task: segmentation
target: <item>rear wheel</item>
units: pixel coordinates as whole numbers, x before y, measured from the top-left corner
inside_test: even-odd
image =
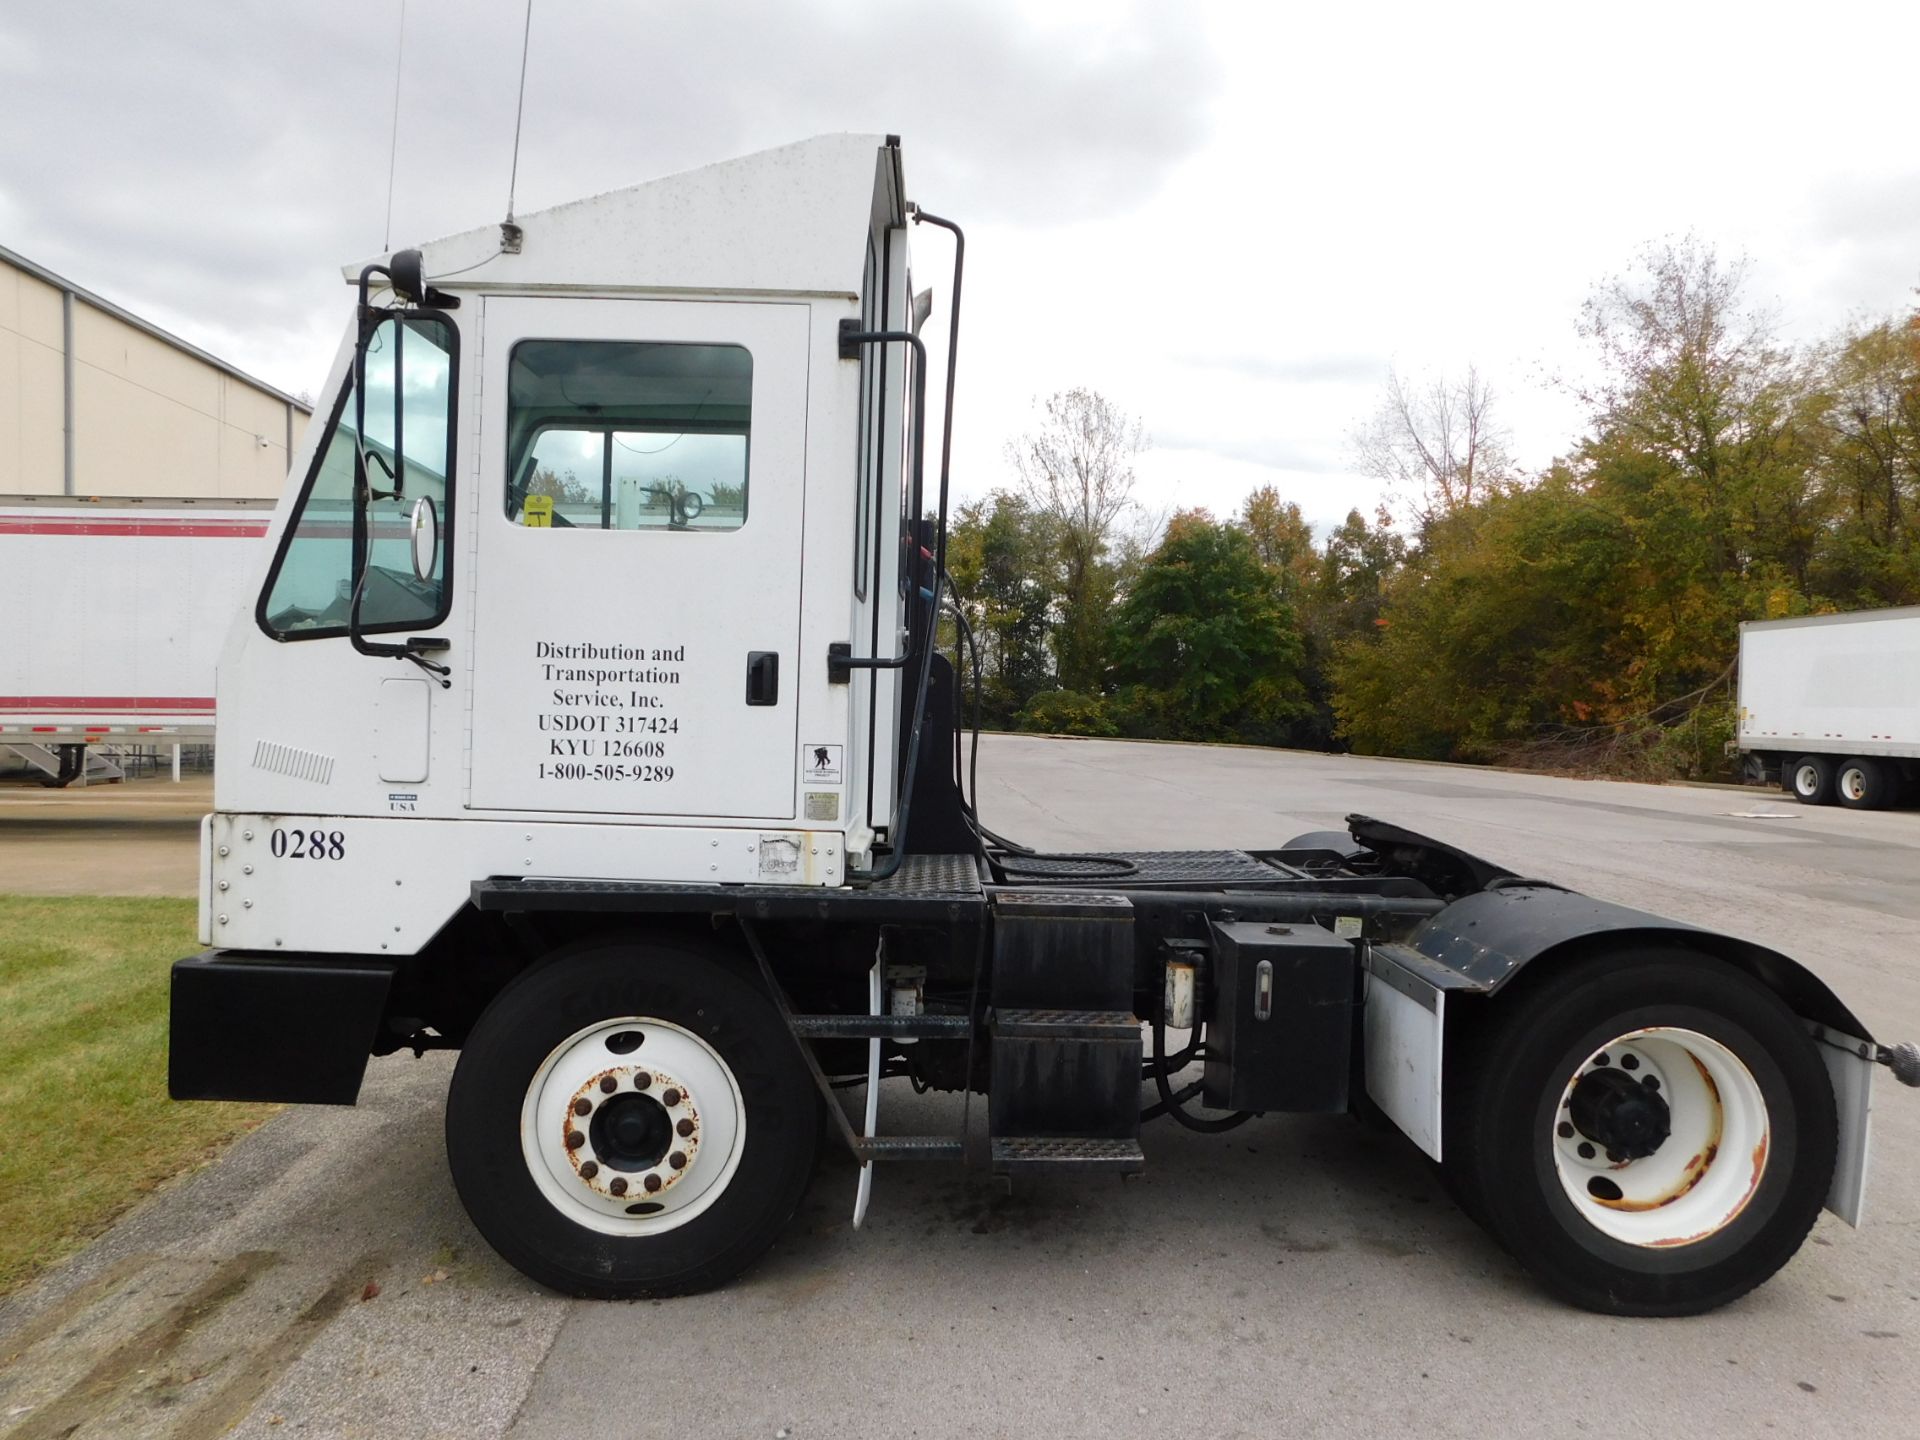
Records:
[[[1824,1066],[1798,1020],[1773,993],[1725,963],[1680,949],[1584,960],[1514,996],[1485,1032],[1481,1066],[1452,1112],[1448,1162],[1476,1217],[1536,1277],[1574,1304],[1608,1314],[1692,1315],[1724,1304],[1764,1281],[1792,1256],[1817,1218],[1830,1182],[1837,1144],[1834,1101]]]
[[[1862,758],[1848,758],[1839,765],[1835,779],[1835,788],[1840,804],[1851,809],[1880,809],[1891,803],[1894,780],[1889,768],[1880,762]]]
[[[1832,761],[1824,755],[1806,755],[1789,760],[1785,771],[1786,787],[1802,804],[1821,805],[1833,803],[1835,796],[1834,769]]]
[[[508,986],[483,1015],[466,1042],[448,1094],[447,1145],[455,1185],[476,1227],[503,1257],[531,1278],[566,1293],[605,1299],[672,1295],[719,1285],[759,1259],[797,1207],[812,1168],[818,1137],[818,1113],[808,1071],[764,991],[720,957],[691,947],[602,943],[563,954]]]

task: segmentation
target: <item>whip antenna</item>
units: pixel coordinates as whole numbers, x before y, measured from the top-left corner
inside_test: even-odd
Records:
[[[533,0],[527,0],[523,30],[522,56],[506,218],[501,227],[501,249],[508,253],[519,253],[522,232],[513,219],[515,194],[517,183],[517,166],[523,116],[526,74]]]
[[[382,249],[391,249],[391,220],[397,152],[397,131],[404,52],[405,16],[406,0],[399,0],[399,33],[397,45],[394,95],[390,133],[389,181],[387,195],[385,226]]]

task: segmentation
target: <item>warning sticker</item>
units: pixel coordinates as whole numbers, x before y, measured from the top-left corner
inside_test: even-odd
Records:
[[[837,791],[805,791],[804,796],[804,818],[809,821],[836,822],[839,818],[840,797]]]
[[[807,784],[838,784],[841,780],[843,746],[837,744],[804,746],[802,752],[802,770],[803,782]]]

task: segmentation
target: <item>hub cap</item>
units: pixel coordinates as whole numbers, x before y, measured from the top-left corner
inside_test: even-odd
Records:
[[[635,1017],[607,1021],[576,1033],[551,1053],[529,1085],[521,1119],[522,1149],[530,1174],[546,1199],[575,1222],[603,1233],[634,1236],[662,1233],[690,1221],[720,1197],[737,1168],[744,1137],[744,1107],[736,1080],[717,1052],[697,1035],[667,1022]]]
[[[1595,1228],[1620,1241],[1654,1248],[1691,1244],[1720,1232],[1742,1212],[1764,1176],[1770,1140],[1769,1116],[1760,1087],[1742,1061],[1717,1040],[1689,1030],[1657,1026],[1624,1034],[1594,1053],[1567,1082],[1551,1124],[1549,1142],[1558,1179],[1577,1213]]]

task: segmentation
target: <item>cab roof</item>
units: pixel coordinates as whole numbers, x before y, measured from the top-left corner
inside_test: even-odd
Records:
[[[503,252],[501,226],[488,225],[421,245],[427,278],[445,290],[575,288],[831,294],[857,297],[862,286],[868,234],[906,219],[898,137],[832,133],[514,217],[523,235],[519,254]],[[356,281],[362,265],[351,265],[344,274]]]

